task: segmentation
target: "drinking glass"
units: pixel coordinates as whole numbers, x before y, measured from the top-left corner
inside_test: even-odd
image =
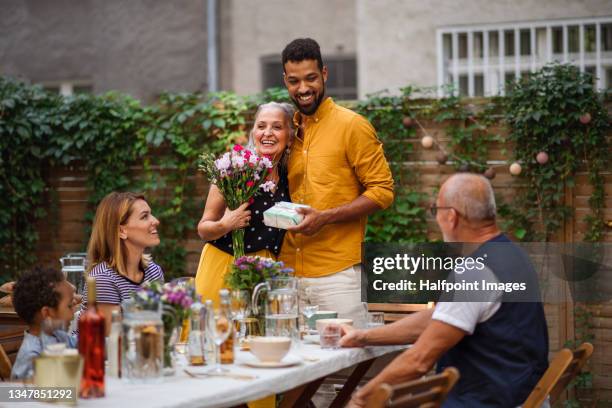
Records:
[[[313,287],[307,287],[303,290],[305,295],[304,304],[302,309],[302,313],[304,317],[304,325],[303,332],[307,334],[311,333],[310,332],[309,323],[310,318],[318,311],[319,305],[313,302]]]
[[[340,325],[334,324],[329,324],[325,326],[320,334],[320,345],[322,349],[335,349],[339,348],[339,344],[341,336],[341,329]]]
[[[245,335],[244,319],[250,314],[250,299],[251,297],[249,291],[245,290],[232,290],[230,294],[232,317],[234,321],[238,322],[239,330],[237,330],[239,343],[240,345]]]
[[[227,340],[231,332],[232,323],[231,322],[231,316],[227,313],[225,309],[215,309],[208,319],[208,330],[211,338],[215,344],[215,368],[210,372],[217,373],[223,373],[224,371],[221,365],[220,356],[220,348],[222,343]]]

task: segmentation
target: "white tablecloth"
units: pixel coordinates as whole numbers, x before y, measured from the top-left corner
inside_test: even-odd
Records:
[[[393,346],[327,350],[323,350],[317,345],[303,345],[293,353],[309,357],[299,365],[283,368],[252,368],[240,363],[250,356],[245,352],[237,352],[235,365],[224,365],[230,372],[258,376],[253,380],[240,380],[217,377],[192,378],[182,371],[185,368],[194,373],[210,370],[210,366],[196,367],[179,365],[175,376],[165,377],[161,384],[126,384],[121,379],[106,378],[106,398],[85,400],[80,398],[77,404],[81,407],[144,407],[148,408],[177,407],[208,407],[212,408],[229,407],[273,394],[280,393],[364,361],[400,350],[405,346]],[[51,406],[46,404],[33,404],[22,402],[13,405],[24,408],[28,406]]]

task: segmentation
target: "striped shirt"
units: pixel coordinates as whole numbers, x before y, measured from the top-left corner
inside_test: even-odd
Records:
[[[94,267],[88,275],[96,279],[96,303],[119,305],[124,301],[130,298],[131,294],[141,287],[144,282],[157,280],[164,281],[163,268],[151,261],[144,271],[144,275],[141,282],[135,282],[128,278],[120,274],[113,269],[109,267],[107,263],[103,262]],[[85,285],[82,310],[84,311],[87,306],[87,285]]]

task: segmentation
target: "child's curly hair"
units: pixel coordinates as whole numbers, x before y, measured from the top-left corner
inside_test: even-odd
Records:
[[[13,305],[19,317],[29,324],[33,323],[36,313],[45,306],[54,308],[58,306],[62,295],[56,289],[57,284],[65,280],[64,274],[54,268],[44,269],[40,266],[21,274],[16,283],[13,294]]]

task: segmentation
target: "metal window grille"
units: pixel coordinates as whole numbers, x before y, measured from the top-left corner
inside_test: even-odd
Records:
[[[469,97],[480,96],[504,95],[507,81],[519,79],[551,62],[556,61],[577,64],[582,72],[587,71],[593,73],[596,79],[594,85],[598,89],[604,89],[612,86],[612,17],[518,22],[505,24],[443,27],[437,30],[437,62],[438,96],[442,97],[452,91]]]

